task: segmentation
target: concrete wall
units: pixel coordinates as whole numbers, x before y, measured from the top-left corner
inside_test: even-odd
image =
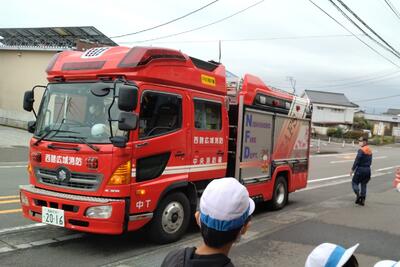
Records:
[[[24,128],[26,125],[27,121],[34,119],[33,115],[23,110],[22,105],[24,92],[31,89],[35,85],[46,85],[47,83],[45,70],[51,58],[57,52],[53,51],[36,51],[14,50],[0,50],[0,124]],[[36,100],[35,104],[36,110],[38,106],[44,89],[38,89],[35,95]]]
[[[331,105],[313,104],[313,108],[312,121],[313,123],[328,124],[353,124],[354,115],[355,109],[346,107],[336,106]]]

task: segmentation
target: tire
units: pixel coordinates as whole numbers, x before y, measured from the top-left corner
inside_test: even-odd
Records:
[[[271,201],[271,208],[274,210],[279,210],[281,209],[287,204],[288,200],[288,188],[286,179],[282,176],[277,177],[277,178],[275,182],[272,200]]]
[[[190,204],[188,199],[185,194],[179,192],[175,192],[166,196],[159,204],[154,214],[153,220],[151,222],[148,229],[150,238],[153,242],[160,244],[164,244],[174,242],[180,239],[185,233],[188,227],[190,219]]]

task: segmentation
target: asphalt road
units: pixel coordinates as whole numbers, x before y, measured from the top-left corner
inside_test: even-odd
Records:
[[[311,161],[309,183],[306,189],[291,194],[289,205],[279,212],[272,212],[262,205],[258,206],[250,231],[232,251],[232,257],[237,266],[303,266],[307,255],[317,244],[324,242],[334,242],[348,247],[359,242],[360,246],[356,254],[362,266],[372,266],[377,260],[389,258],[399,260],[400,229],[397,222],[400,218],[400,194],[391,188],[395,167],[400,165],[399,155],[400,146],[374,148],[373,178],[369,185],[367,204],[364,208],[353,204],[354,198],[350,185],[349,171],[355,155],[356,147],[347,146],[337,154],[327,154],[313,155]],[[26,152],[22,148],[9,154],[8,161],[2,160],[0,167],[0,266],[99,266],[103,265],[114,266],[158,266],[168,251],[177,247],[193,245],[199,242],[199,234],[194,227],[182,240],[176,243],[163,246],[158,246],[149,242],[144,233],[131,233],[121,236],[103,236],[78,233],[59,228],[37,224],[22,218],[19,208],[18,197],[18,185],[27,183],[26,172]],[[0,153],[4,159],[2,147]]]

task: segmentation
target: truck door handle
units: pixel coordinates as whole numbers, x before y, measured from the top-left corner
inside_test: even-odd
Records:
[[[217,155],[223,155],[224,153],[222,150],[218,150]]]
[[[181,151],[179,151],[175,153],[175,157],[181,157],[185,155],[185,153]]]
[[[136,144],[136,148],[138,148],[143,147],[148,145],[148,142],[143,142],[145,143]]]

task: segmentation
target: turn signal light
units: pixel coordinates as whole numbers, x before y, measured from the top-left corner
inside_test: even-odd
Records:
[[[30,175],[33,175],[33,169],[31,163],[29,163],[27,167],[27,170]]]
[[[115,171],[111,177],[108,183],[108,185],[120,185],[129,184],[131,180],[131,162],[129,161],[119,166]]]
[[[141,195],[142,196],[146,194],[146,190],[144,189],[140,189],[136,190],[136,195]]]
[[[42,156],[41,158],[41,153],[39,152],[33,152],[31,155],[32,160],[36,162],[41,162]]]

